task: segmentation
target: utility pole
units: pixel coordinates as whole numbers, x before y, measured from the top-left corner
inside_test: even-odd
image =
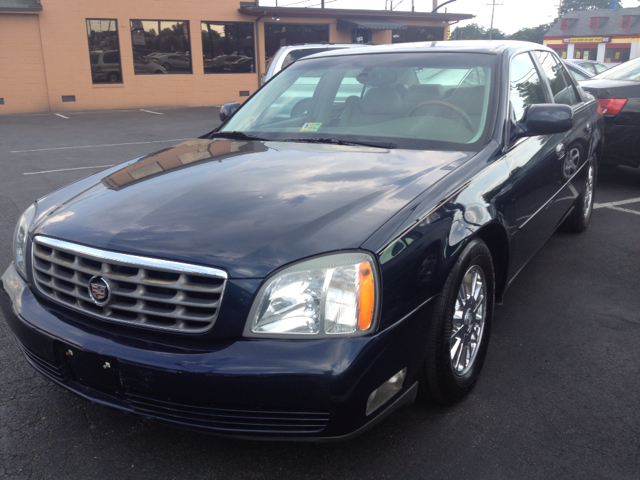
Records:
[[[438,5],[438,0],[433,0],[433,10],[436,10]]]
[[[495,6],[501,6],[504,4],[498,4],[497,5],[496,0],[492,0],[492,3],[490,4],[486,4],[492,6],[491,24],[490,27],[489,36],[489,40],[493,39],[492,38],[492,32],[493,28],[494,16]]]

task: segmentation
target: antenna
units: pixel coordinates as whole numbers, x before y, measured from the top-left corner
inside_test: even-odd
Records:
[[[492,10],[491,23],[489,33],[489,40],[493,39],[492,38],[492,34],[494,17],[495,6],[501,6],[505,4],[498,4],[497,5],[496,0],[492,0],[492,3],[490,4],[486,4],[492,6]]]

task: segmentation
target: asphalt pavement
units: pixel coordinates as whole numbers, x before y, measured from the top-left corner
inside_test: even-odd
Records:
[[[403,408],[369,432],[349,442],[334,444],[239,441],[184,431],[98,406],[66,391],[37,374],[21,354],[3,318],[0,315],[0,477],[20,479],[342,479],[640,479],[640,273],[640,170],[621,168],[601,171],[591,225],[582,235],[555,233],[517,278],[497,311],[485,366],[475,390],[462,402],[446,409],[419,402]],[[109,166],[205,133],[218,125],[216,107],[90,112],[37,115],[0,116],[0,273],[10,264],[12,231],[20,213],[40,196]]]

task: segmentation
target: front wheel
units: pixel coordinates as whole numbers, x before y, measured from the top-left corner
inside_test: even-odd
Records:
[[[563,223],[563,230],[574,233],[580,233],[587,229],[589,225],[593,210],[594,197],[597,174],[596,156],[594,154],[588,162],[586,167],[587,173],[582,192],[577,199],[572,211]]]
[[[494,305],[494,270],[491,254],[485,243],[478,239],[473,239],[464,250],[456,262],[434,306],[426,346],[426,356],[420,375],[419,382],[421,395],[428,400],[443,404],[449,404],[459,401],[470,392],[480,373],[487,350]]]

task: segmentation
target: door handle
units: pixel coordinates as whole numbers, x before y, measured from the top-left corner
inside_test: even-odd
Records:
[[[562,143],[561,143],[556,146],[556,153],[559,159],[563,159],[565,157],[566,153],[566,148],[564,144]]]
[[[585,127],[585,130],[588,132],[586,133],[591,133],[592,129],[592,126],[590,122],[588,122]]]

